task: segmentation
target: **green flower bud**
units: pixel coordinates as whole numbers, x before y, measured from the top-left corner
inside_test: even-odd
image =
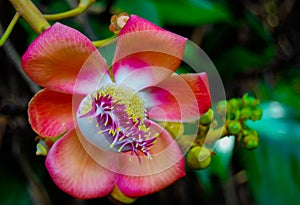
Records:
[[[206,125],[210,124],[213,118],[214,114],[212,109],[210,109],[200,117],[200,124],[205,125]]]
[[[236,98],[233,98],[228,101],[228,102],[230,106],[231,110],[231,111],[235,111],[239,109],[241,105],[241,100]]]
[[[128,197],[122,193],[118,187],[116,185],[113,190],[110,194],[110,199],[114,202],[119,203],[121,202],[123,204],[130,204],[136,201],[137,198],[132,198]]]
[[[194,146],[196,147],[192,147],[188,152],[186,158],[188,166],[192,169],[196,169],[196,170],[200,169],[204,169],[208,167],[211,161],[211,153],[206,147],[202,146]]]
[[[251,115],[251,109],[248,107],[244,107],[240,112],[240,119],[245,120],[249,119]]]
[[[239,121],[236,121],[233,120],[229,121],[229,122],[227,126],[227,129],[230,134],[236,135],[240,133],[242,129],[242,127]]]
[[[48,148],[45,142],[46,141],[42,141],[42,140],[38,142],[36,146],[36,155],[46,156],[48,153]]]
[[[50,148],[51,148],[55,141],[56,141],[63,135],[59,135],[59,136],[48,138],[46,138],[39,136],[36,137],[35,140],[36,141],[38,142],[36,146],[36,155],[40,155],[45,156],[47,155]]]
[[[259,140],[256,132],[254,131],[253,130],[253,134],[248,135],[243,138],[243,146],[247,149],[252,150],[258,147]]]
[[[255,98],[250,96],[246,93],[246,95],[245,93],[242,97],[242,102],[243,106],[255,107],[256,106],[260,103],[258,99]]]
[[[262,108],[258,107],[256,108],[253,110],[252,110],[251,114],[251,118],[253,121],[260,120],[262,117],[263,112]]]

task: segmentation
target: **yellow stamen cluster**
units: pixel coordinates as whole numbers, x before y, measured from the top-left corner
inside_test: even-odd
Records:
[[[145,105],[138,93],[136,92],[132,89],[123,85],[120,85],[110,84],[100,89],[100,93],[103,97],[104,96],[108,94],[113,97],[114,101],[120,103],[124,104],[126,105],[126,109],[125,111],[127,112],[128,116],[132,117],[133,122],[137,122],[145,118]]]
[[[151,159],[151,155],[149,151],[159,135],[158,133],[152,133],[145,123],[146,115],[145,105],[143,100],[139,94],[134,90],[124,85],[112,83],[110,83],[93,92],[84,99],[81,105],[79,116],[81,118],[86,118],[98,128],[96,132],[109,141],[109,149],[113,148],[119,152],[125,152],[130,151],[131,155],[137,155],[140,162],[139,154],[142,153]]]

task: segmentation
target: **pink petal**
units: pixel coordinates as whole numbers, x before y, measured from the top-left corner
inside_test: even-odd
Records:
[[[147,176],[130,176],[126,175],[119,178],[118,182],[118,186],[122,193],[127,196],[132,198],[139,197],[154,193],[159,191],[167,187],[172,184],[176,181],[185,176],[185,174],[182,170],[184,169],[184,160],[182,160],[172,167],[165,171],[161,173]]]
[[[87,94],[92,92],[99,88],[107,83],[111,83],[112,81],[110,77],[104,61],[102,63],[103,58],[100,53],[96,50],[88,57],[82,66],[77,76],[73,91],[74,94]]]
[[[69,132],[64,136],[57,141],[50,150],[47,156],[46,161],[46,166],[49,173],[56,185],[61,189],[67,193],[77,198],[82,199],[102,197],[108,194],[113,190],[114,186],[117,176],[113,173],[94,162],[85,151],[82,146],[76,135],[76,133],[74,130]]]
[[[165,31],[164,29],[158,26],[157,26],[150,22],[145,19],[142,18],[136,15],[130,15],[130,17],[127,22],[123,29],[121,30],[119,34],[120,36],[123,35],[130,33],[141,31],[154,30],[161,31]]]
[[[83,135],[82,131],[79,128],[79,126],[76,126],[76,133],[81,144],[87,154],[100,166],[115,173],[123,173],[124,171],[124,162],[121,153],[113,149],[109,149],[109,145],[108,144],[107,148],[103,148],[103,144],[107,141],[106,140],[102,135],[97,132],[100,131],[90,126],[86,127],[91,129],[89,133],[87,133],[87,130],[84,130],[84,134],[88,134],[88,136]],[[81,123],[83,122],[79,122],[79,124]],[[103,141],[105,142],[101,142],[101,140]]]
[[[184,164],[184,158],[176,142],[172,138],[165,130],[155,123],[151,121],[151,126],[152,130],[156,130],[160,134],[156,142],[151,149],[152,160],[145,157],[140,157],[141,163],[136,158],[138,157],[129,158],[129,154],[127,159],[123,158],[125,163],[127,161],[128,168],[127,166],[126,175],[125,173],[118,179],[117,184],[118,187],[122,193],[129,197],[137,197],[153,193],[163,189],[171,184],[185,175]]]
[[[207,76],[204,72],[199,74],[187,74],[179,75],[175,74],[153,87],[146,88],[141,92],[145,100],[148,111],[149,118],[160,121],[176,121],[183,122],[196,120],[204,113],[210,108],[211,104],[209,86]]]
[[[139,90],[148,86],[154,85],[171,75],[171,73],[177,69],[183,57],[185,45],[187,39],[163,29],[135,15],[131,15],[125,26],[120,33],[117,42],[116,53],[113,62],[113,72],[116,82],[124,84],[134,89]]]
[[[158,173],[169,168],[178,162],[183,157],[182,153],[177,144],[169,134],[162,128],[158,125],[153,122],[149,123],[149,127],[148,127],[153,135],[157,133],[161,135],[150,151],[150,152],[154,159],[149,160],[147,156],[140,152],[138,157],[130,151],[126,152],[119,152],[118,149],[111,148],[102,134],[95,129],[86,122],[81,121],[79,126],[76,126],[77,135],[87,153],[101,166],[112,171],[123,175],[140,176],[150,175]],[[77,128],[81,126],[81,129],[84,124],[88,127],[80,130]],[[92,130],[88,133],[88,129]]]
[[[50,89],[69,93],[73,93],[73,88],[79,73],[88,59],[90,61],[83,72],[80,79],[87,81],[94,82],[106,75],[107,67],[105,61],[88,38],[76,30],[56,22],[54,25],[40,35],[30,46],[22,58],[22,65],[27,75],[38,84],[42,86]]]
[[[40,135],[44,137],[52,137],[57,136],[64,133],[74,127],[73,119],[72,114],[72,95],[68,94],[65,94],[49,90],[50,89],[43,89],[36,94],[29,103],[28,111],[29,121],[34,131]]]

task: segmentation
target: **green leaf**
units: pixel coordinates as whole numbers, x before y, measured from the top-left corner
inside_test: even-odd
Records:
[[[294,111],[284,106],[277,102],[271,102],[260,105],[264,108],[264,114],[263,119],[254,123],[249,123],[250,127],[257,130],[260,136],[260,144],[259,148],[251,152],[244,150],[240,151],[241,161],[246,169],[249,184],[257,205],[273,204],[271,205],[294,204],[298,204],[299,199],[300,181],[300,148],[300,123],[295,120]]]
[[[293,108],[300,114],[300,71],[298,67],[297,68],[292,66],[286,66],[284,65],[285,68],[280,70],[280,72],[275,72],[276,74],[276,79],[274,83],[275,84],[270,84],[270,83],[263,80],[258,84],[257,95],[260,99],[265,100],[269,100],[278,101],[292,107]]]
[[[275,48],[272,46],[270,46],[265,49],[264,49],[262,53],[257,53],[242,47],[237,46],[233,48],[224,52],[224,53],[220,58],[215,61],[217,69],[220,71],[222,77],[229,78],[234,77],[234,74],[241,72],[247,69],[261,68],[261,67],[265,66],[270,63],[273,58],[275,54]]]
[[[49,1],[49,4],[45,7],[46,9],[45,13],[50,14],[54,14],[62,12],[65,12],[71,9],[69,3],[68,5],[67,1],[59,1],[55,0],[57,1]]]
[[[102,22],[99,20],[99,16],[90,16],[89,18],[89,22],[94,32],[96,39],[99,40],[111,37],[113,34],[109,29],[109,21],[107,22]]]
[[[246,12],[245,17],[247,22],[250,26],[260,38],[264,40],[264,41],[269,43],[273,41],[272,36],[270,33],[270,31],[266,29],[262,23],[254,14],[250,12]]]
[[[283,81],[278,83],[274,88],[273,96],[272,97],[281,102],[283,102],[291,106],[299,111],[300,111],[300,98],[299,91],[297,91],[297,86],[299,90],[300,84],[300,77],[290,81]]]
[[[223,22],[229,22],[231,18],[230,12],[228,10],[224,5],[209,1],[205,0],[162,0],[164,1],[158,0],[152,0],[156,5],[163,20],[165,24],[176,25],[194,26],[197,25],[207,24]]]

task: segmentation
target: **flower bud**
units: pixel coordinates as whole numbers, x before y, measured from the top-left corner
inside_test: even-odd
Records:
[[[258,107],[256,108],[253,110],[252,110],[251,114],[251,118],[253,121],[260,120],[262,117],[263,112],[262,108]]]
[[[57,139],[59,139],[61,136],[54,137],[50,138],[46,138],[39,136],[37,136],[34,140],[38,142],[36,146],[36,155],[40,155],[45,156],[47,155],[49,150]]]
[[[202,146],[194,146],[196,147],[192,147],[188,152],[186,158],[188,166],[192,169],[204,169],[208,167],[211,161],[211,153],[206,147]]]
[[[243,146],[247,149],[251,150],[257,148],[258,146],[258,142],[259,140],[256,132],[254,131],[253,130],[253,134],[248,135],[243,138]]]
[[[228,130],[230,134],[236,135],[240,133],[242,129],[242,127],[239,121],[236,121],[233,120],[229,121],[229,122],[227,126],[227,130]]]
[[[249,119],[251,115],[251,109],[249,107],[245,107],[241,109],[240,114],[240,119],[245,120]]]
[[[200,124],[205,125],[206,125],[210,124],[213,118],[214,114],[212,109],[210,109],[200,117]]]
[[[245,93],[242,97],[242,102],[243,106],[255,107],[256,106],[260,103],[258,99],[255,98],[250,96],[246,93],[246,95]]]
[[[112,33],[118,34],[125,25],[127,22],[129,18],[128,14],[126,13],[122,13],[118,15],[113,15],[111,18],[111,23],[109,27],[110,31],[114,32]]]
[[[131,198],[124,195],[116,185],[113,190],[110,194],[110,199],[113,201],[121,202],[123,204],[130,204],[136,201],[137,198]]]
[[[228,102],[232,111],[236,111],[239,110],[239,109],[241,105],[241,100],[239,99],[233,98],[228,101]]]
[[[46,141],[41,140],[37,143],[36,148],[36,155],[46,156],[48,153],[48,149],[49,149],[45,142]]]

